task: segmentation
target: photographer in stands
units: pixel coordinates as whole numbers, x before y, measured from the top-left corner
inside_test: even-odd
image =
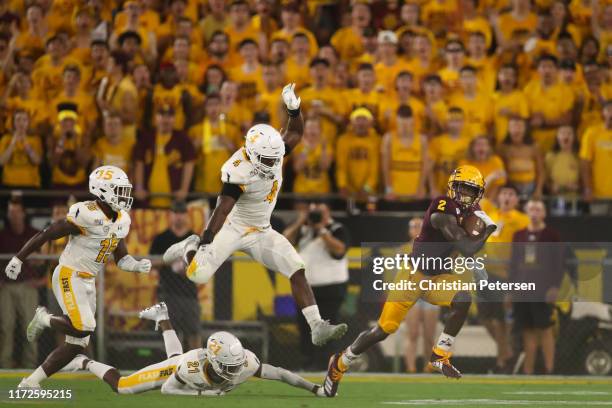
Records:
[[[349,233],[342,224],[332,219],[327,205],[311,203],[307,211],[299,212],[297,220],[284,231],[285,237],[294,245],[298,246],[298,251],[305,263],[306,277],[312,288],[323,319],[337,322],[339,310],[345,297],[347,284],[349,276],[348,269],[348,261],[346,254],[350,241]],[[310,364],[321,364],[320,368],[313,365],[307,369],[319,369],[324,368],[326,361],[326,348],[314,348],[311,342],[309,326],[300,314],[298,318],[300,330],[302,351]]]

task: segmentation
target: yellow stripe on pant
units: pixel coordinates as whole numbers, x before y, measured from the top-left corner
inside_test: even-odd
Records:
[[[119,379],[117,389],[119,394],[135,394],[160,388],[163,384],[174,372],[176,368],[176,364],[169,364],[168,359],[165,361],[149,366],[128,376],[122,377]],[[175,360],[173,358],[169,360]]]
[[[74,271],[70,268],[62,266],[60,270],[59,279],[60,289],[62,293],[62,299],[70,320],[74,328],[78,330],[83,330],[83,325],[80,311],[79,311],[76,297],[73,288],[72,281],[73,273]]]

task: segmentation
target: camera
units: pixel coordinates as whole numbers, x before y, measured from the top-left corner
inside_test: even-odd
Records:
[[[308,215],[308,220],[310,224],[317,224],[321,222],[322,220],[322,212],[318,210],[312,210],[314,211],[310,211]]]

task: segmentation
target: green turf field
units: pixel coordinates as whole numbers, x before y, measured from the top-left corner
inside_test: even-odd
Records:
[[[45,383],[45,388],[63,388],[72,390],[75,399],[68,401],[8,401],[7,391],[18,383],[21,374],[2,372],[0,376],[0,388],[2,392],[0,406],[39,407],[60,407],[113,408],[117,407],[140,408],[172,407],[183,408],[197,407],[252,408],[296,407],[300,408],[321,407],[353,408],[362,407],[452,407],[457,406],[461,408],[474,407],[569,407],[612,406],[612,378],[564,377],[501,377],[467,376],[458,381],[448,380],[435,376],[347,376],[341,387],[339,396],[334,399],[317,398],[309,394],[277,382],[254,380],[221,397],[165,396],[157,391],[127,396],[114,394],[107,385],[90,376],[82,375],[60,375],[61,379],[50,380]],[[318,377],[307,377],[315,382]]]

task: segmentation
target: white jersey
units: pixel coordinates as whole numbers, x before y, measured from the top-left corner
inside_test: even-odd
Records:
[[[241,374],[236,378],[230,381],[225,381],[218,384],[211,381],[206,372],[209,363],[206,358],[205,351],[202,347],[187,352],[182,355],[176,367],[175,375],[179,381],[184,383],[189,388],[198,391],[213,391],[228,392],[245,382],[255,374],[259,368],[260,362],[253,352],[245,349],[246,357],[245,367]]]
[[[237,184],[241,189],[242,193],[233,208],[228,217],[231,222],[248,227],[265,228],[270,227],[270,219],[276,203],[278,194],[282,184],[282,172],[280,169],[274,177],[269,179],[261,177],[256,171],[248,157],[244,147],[234,153],[224,164],[221,169],[221,178],[223,183]]]
[[[79,272],[87,272],[95,276],[101,271],[109,257],[115,250],[120,240],[127,236],[130,228],[131,220],[128,212],[121,210],[118,214],[116,221],[108,218],[95,201],[87,201],[73,204],[70,208],[67,217],[67,221],[77,226],[81,230],[81,235],[71,235],[67,244],[59,260],[59,264],[69,267]]]

